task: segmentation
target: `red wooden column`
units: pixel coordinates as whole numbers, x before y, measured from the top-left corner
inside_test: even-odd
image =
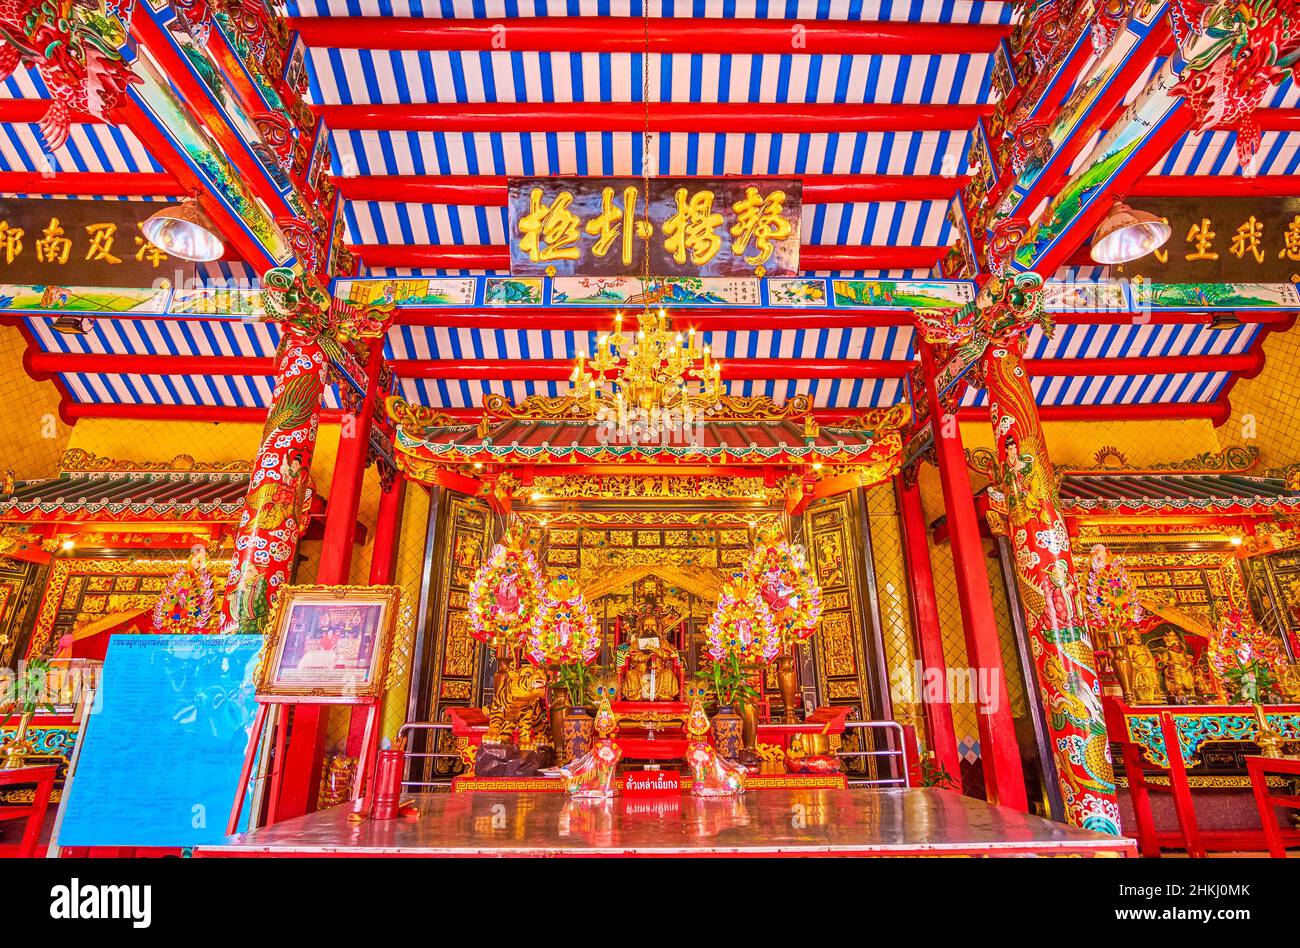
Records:
[[[942,487],[956,581],[967,648],[967,657],[978,674],[986,675],[990,686],[990,702],[976,706],[987,800],[1023,811],[1028,809],[1022,762],[1012,717],[989,580],[979,526],[959,424],[954,416],[944,416],[934,381],[935,365],[931,345],[921,344],[921,354],[928,401],[931,407],[935,451]]]
[[[272,402],[253,467],[234,543],[234,555],[222,607],[221,633],[262,633],[273,594],[289,581],[310,502],[310,471],[316,443],[328,363],[324,352],[315,342],[285,330],[278,349]]]
[[[399,472],[394,478],[389,488],[382,493],[375,527],[369,581],[369,585],[388,585],[394,583],[405,489],[405,481]],[[360,753],[366,716],[362,709],[353,709],[346,751],[351,757]]]
[[[925,672],[938,675],[946,682],[947,672],[925,524],[918,484],[904,472],[896,481],[913,620],[922,667]],[[931,745],[938,764],[956,780],[960,781],[960,760],[950,704],[945,687],[937,700],[926,699],[923,675],[917,700],[923,702]]]
[[[391,584],[395,577],[405,490],[405,480],[399,472],[394,478],[388,489],[381,496],[375,529],[369,580],[370,585],[382,585]]]
[[[328,502],[321,554],[315,582],[325,585],[346,584],[349,580],[356,524],[366,466],[369,440],[378,388],[378,378],[383,356],[382,340],[371,342],[371,351],[367,366],[367,391],[357,415],[344,415]],[[314,809],[323,760],[327,706],[298,704],[295,709],[285,761],[285,769],[276,821],[298,816]]]

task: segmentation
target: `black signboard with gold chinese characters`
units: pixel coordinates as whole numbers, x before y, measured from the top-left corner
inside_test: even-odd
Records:
[[[180,285],[192,276],[194,264],[169,256],[144,238],[139,225],[168,203],[158,202],[32,199],[0,199],[0,284],[59,285],[102,287],[151,287],[161,278]]]
[[[511,273],[518,275],[638,275],[647,272],[654,276],[786,276],[798,273],[802,182],[796,179],[759,179],[651,178],[647,209],[645,180],[637,178],[513,178],[509,179]]]
[[[1288,283],[1300,281],[1300,198],[1239,197],[1235,198],[1173,197],[1135,199],[1129,202],[1133,208],[1149,212],[1168,221],[1173,234],[1165,246],[1139,260],[1112,268],[1115,275],[1136,276],[1158,283]]]

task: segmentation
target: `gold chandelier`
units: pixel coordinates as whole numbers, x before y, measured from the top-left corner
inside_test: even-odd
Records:
[[[615,313],[613,333],[598,336],[596,352],[589,360],[584,352],[579,352],[570,380],[570,396],[586,403],[593,414],[603,407],[617,412],[620,419],[633,410],[653,416],[674,410],[689,415],[701,414],[716,406],[722,394],[721,364],[712,359],[710,349],[692,328],[684,335],[669,328],[662,308],[655,317],[647,313],[642,316],[636,333],[623,333],[623,313]]]

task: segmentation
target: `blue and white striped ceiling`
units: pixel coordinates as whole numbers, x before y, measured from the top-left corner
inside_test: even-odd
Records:
[[[903,175],[956,176],[965,170],[969,133],[959,129],[889,132],[749,133],[712,130],[655,134],[650,141],[648,168],[642,168],[643,135],[624,132],[426,132],[389,128],[332,132],[334,172],[338,175]],[[593,52],[439,52],[314,48],[306,56],[311,101],[316,104],[517,103],[554,102],[641,102],[643,55]],[[913,56],[901,49],[897,55],[801,54],[653,54],[645,58],[650,101],[717,103],[805,103],[988,104],[993,60],[987,51]],[[391,328],[385,344],[405,397],[433,407],[475,408],[489,391],[520,399],[534,393],[558,394],[564,383],[477,379],[462,371],[453,378],[403,378],[403,361],[568,360],[593,347],[595,334],[541,330],[492,330],[401,325]],[[100,318],[85,337],[55,334],[44,316],[24,320],[35,345],[47,352],[272,358],[280,333],[274,325],[197,319]],[[988,0],[645,0],[652,17],[1009,24],[1014,4]],[[1126,357],[1139,372],[1145,356],[1225,356],[1258,347],[1258,325],[1213,332],[1201,324],[1097,325],[1065,323],[1050,341],[1036,332],[1030,335],[1028,357],[1063,363],[1079,358]],[[352,244],[505,245],[504,208],[350,200],[345,207],[346,238]],[[943,246],[951,240],[945,201],[886,201],[805,206],[802,242],[822,246]],[[703,334],[723,362],[749,359],[883,359],[909,365],[915,356],[911,329],[865,325],[849,329],[727,331]],[[290,16],[475,18],[641,16],[643,0],[288,0]],[[266,407],[271,395],[270,379],[260,375],[92,375],[68,372],[58,378],[77,402]],[[35,123],[0,125],[0,171],[161,172],[162,167],[127,129],[95,124],[74,125],[68,148],[43,156]],[[1035,379],[1037,398],[1043,405],[1210,401],[1228,384],[1225,372],[1203,372],[1169,376],[1085,377],[1045,374]],[[732,393],[783,398],[809,393],[817,406],[850,409],[892,405],[904,398],[900,379],[796,378],[731,381]],[[1163,174],[1234,174],[1235,137],[1218,132],[1181,139],[1158,169]],[[1300,172],[1300,133],[1265,132],[1256,174]],[[50,98],[38,76],[21,68],[0,84],[0,98]],[[1300,104],[1300,91],[1289,81],[1270,95],[1269,106],[1290,109]],[[381,21],[357,25],[366,46],[384,34]],[[920,277],[920,270],[838,275]],[[244,276],[239,264],[220,264],[210,272]],[[984,404],[984,392],[971,390],[965,403]],[[435,273],[386,268],[375,275]]]
[[[402,378],[402,363],[408,360],[470,362],[477,360],[570,360],[594,349],[597,333],[550,330],[498,330],[397,325],[389,330],[385,347],[405,398],[438,408],[477,408],[488,392],[520,397],[532,394],[559,394],[564,382],[477,380],[461,366],[453,378]],[[45,317],[28,317],[24,323],[43,351],[73,354],[212,356],[272,358],[280,332],[273,324],[212,320],[98,319],[85,337],[54,333]],[[1145,357],[1230,355],[1249,351],[1260,330],[1254,323],[1218,331],[1192,324],[1061,324],[1050,341],[1035,329],[1028,338],[1028,358],[1060,361],[1060,371],[1068,372],[1070,358],[1131,357],[1136,372]],[[913,331],[907,327],[860,326],[852,328],[702,332],[702,336],[723,363],[749,359],[843,360],[872,359],[910,363],[915,359]],[[59,378],[78,402],[266,407],[269,403],[271,383],[265,376],[95,375],[64,372]],[[1161,402],[1195,403],[1214,399],[1226,380],[1226,372],[1167,376],[1078,377],[1048,374],[1034,380],[1040,401],[1044,405]],[[828,408],[881,407],[897,403],[904,396],[898,379],[798,378],[786,380],[739,380],[729,383],[732,393],[766,394],[780,401],[794,394],[811,394],[816,406]],[[965,404],[983,404],[983,392],[969,391]],[[337,406],[336,396],[331,393],[328,405]]]

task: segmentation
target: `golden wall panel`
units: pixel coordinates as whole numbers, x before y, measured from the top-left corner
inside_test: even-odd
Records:
[[[909,584],[903,550],[903,541],[893,483],[882,483],[867,489],[866,496],[882,640],[894,719],[913,726],[922,747],[929,747],[921,696],[914,693],[915,663],[918,657],[912,621]]]
[[[36,479],[55,476],[58,472],[58,462],[68,444],[72,429],[58,419],[60,395],[53,381],[37,382],[28,377],[22,361],[27,344],[18,327],[0,325],[0,403],[7,407],[0,415],[0,443],[3,447],[0,470],[11,469],[16,480]]]

